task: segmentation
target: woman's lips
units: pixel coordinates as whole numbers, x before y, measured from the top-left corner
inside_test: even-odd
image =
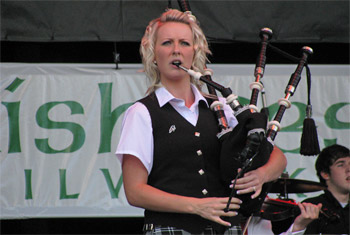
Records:
[[[181,61],[177,60],[173,60],[175,61],[172,61],[172,64],[178,67],[178,66],[182,64]]]

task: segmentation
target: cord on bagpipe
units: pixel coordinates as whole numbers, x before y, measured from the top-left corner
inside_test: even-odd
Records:
[[[297,86],[301,79],[301,74],[304,67],[306,65],[308,56],[312,54],[313,52],[312,48],[306,46],[302,48],[302,56],[296,69],[294,73],[292,74],[288,84],[285,90],[285,97],[280,99],[279,100],[278,102],[280,106],[275,116],[274,120],[269,123],[269,127],[268,129],[267,136],[271,138],[272,139],[274,139],[277,133],[280,129],[280,122],[284,114],[285,110],[291,107],[291,104],[289,100],[290,97],[293,96]]]
[[[306,71],[307,87],[307,96],[306,116],[303,123],[303,127],[301,141],[300,150],[300,154],[306,156],[313,156],[319,154],[320,150],[316,125],[314,120],[312,118],[311,92],[311,72],[307,62],[305,64]],[[269,48],[292,61],[298,62],[299,58],[297,58],[289,54],[270,44],[269,43]]]

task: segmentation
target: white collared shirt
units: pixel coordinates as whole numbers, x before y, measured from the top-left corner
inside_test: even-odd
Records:
[[[119,143],[115,154],[122,163],[123,158],[123,154],[129,154],[138,158],[143,163],[149,174],[153,164],[153,154],[154,148],[152,124],[151,118],[148,110],[141,102],[137,102],[130,107],[129,107],[125,113],[122,125],[122,129]],[[194,126],[197,124],[199,112],[198,104],[201,99],[208,105],[207,101],[201,94],[195,86],[191,84],[191,87],[195,97],[195,101],[190,108],[186,107],[184,100],[176,98],[162,86],[155,91],[160,107],[162,107],[169,102],[179,114]],[[235,127],[238,123],[231,108],[225,104],[225,99],[219,96],[219,100],[224,104],[224,109],[227,120],[230,127]]]

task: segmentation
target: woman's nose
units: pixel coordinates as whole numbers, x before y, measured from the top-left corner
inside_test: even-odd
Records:
[[[180,54],[180,48],[178,43],[174,43],[173,52],[173,54]]]

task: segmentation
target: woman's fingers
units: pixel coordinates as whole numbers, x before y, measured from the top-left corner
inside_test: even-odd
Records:
[[[253,199],[259,196],[262,190],[263,182],[261,174],[262,173],[260,170],[256,169],[251,171],[244,174],[244,176],[236,181],[235,188],[237,190],[237,194],[240,194],[253,193],[251,197]],[[232,189],[233,185],[233,184],[229,185]]]
[[[223,203],[224,207],[220,207],[220,209],[216,211],[215,218],[214,216],[214,221],[225,226],[230,226],[232,225],[228,222],[222,219],[222,217],[230,217],[237,216],[238,214],[237,210],[240,208],[240,204],[243,202],[240,199],[236,198],[233,197],[230,202],[229,207],[228,206],[229,210],[227,211],[225,211],[229,198],[223,198],[221,199],[221,203]]]
[[[207,198],[201,199],[200,203],[198,204],[196,208],[197,208],[195,213],[205,218],[226,226],[230,226],[229,222],[223,220],[221,217],[230,217],[235,216],[238,214],[236,210],[240,209],[241,200],[237,198],[232,198],[228,208],[229,209],[226,213],[225,209],[227,205],[229,198],[227,197],[225,198]]]

